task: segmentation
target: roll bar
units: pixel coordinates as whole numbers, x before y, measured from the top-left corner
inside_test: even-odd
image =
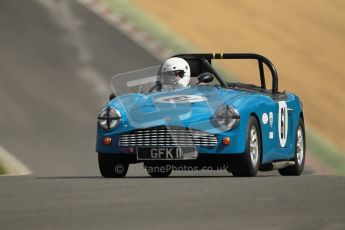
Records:
[[[266,85],[265,78],[264,68],[263,64],[265,64],[269,69],[271,73],[272,79],[272,94],[277,94],[278,92],[278,75],[275,67],[271,61],[267,58],[261,55],[252,53],[196,53],[194,54],[180,54],[173,56],[175,57],[188,58],[198,58],[207,60],[210,64],[212,63],[212,59],[253,59],[258,61],[259,71],[260,74],[261,88],[266,89]]]

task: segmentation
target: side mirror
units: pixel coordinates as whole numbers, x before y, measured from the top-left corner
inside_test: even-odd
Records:
[[[200,74],[197,78],[200,84],[201,83],[209,83],[213,81],[214,80],[214,76],[213,74],[208,72],[203,72],[205,73]]]
[[[109,97],[109,100],[111,100],[117,97],[116,96],[114,93],[111,93]]]

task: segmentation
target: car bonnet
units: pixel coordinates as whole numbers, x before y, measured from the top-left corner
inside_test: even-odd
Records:
[[[159,125],[179,125],[188,126],[210,120],[217,109],[231,99],[233,99],[246,93],[241,91],[219,88],[221,87],[209,86],[197,86],[195,87],[190,87],[163,92],[154,93],[149,95],[138,94],[134,97],[134,95],[122,96],[118,99],[122,102],[122,113],[125,113],[126,119],[129,124],[138,128],[142,128]]]

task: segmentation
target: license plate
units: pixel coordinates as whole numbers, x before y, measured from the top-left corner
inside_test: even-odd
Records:
[[[137,159],[140,160],[180,160],[195,159],[197,156],[197,152],[195,147],[144,147],[142,148],[137,148]]]

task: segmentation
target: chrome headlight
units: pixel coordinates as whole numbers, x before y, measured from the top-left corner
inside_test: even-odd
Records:
[[[228,105],[223,105],[217,110],[213,118],[215,125],[215,126],[223,131],[228,131],[232,129],[238,125],[240,118],[239,114],[237,110]]]
[[[121,117],[121,115],[119,111],[114,108],[110,107],[106,107],[102,109],[98,117],[98,123],[100,126],[101,127],[106,130],[110,130],[114,128],[119,124]]]

